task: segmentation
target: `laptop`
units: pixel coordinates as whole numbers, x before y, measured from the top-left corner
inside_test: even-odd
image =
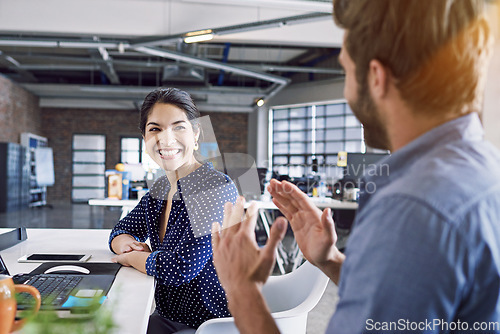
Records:
[[[48,262],[42,264],[29,273],[21,274],[17,274],[11,277],[15,284],[26,284],[36,287],[40,292],[42,299],[41,310],[46,310],[69,311],[72,313],[86,313],[92,311],[98,306],[103,303],[121,265],[116,263],[102,263]],[[34,299],[30,294],[24,293],[20,293],[17,299],[18,310],[30,309],[34,303]],[[3,260],[0,254],[0,274],[5,274],[11,276]]]

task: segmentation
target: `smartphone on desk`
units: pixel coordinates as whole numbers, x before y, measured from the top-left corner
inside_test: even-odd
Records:
[[[54,262],[85,262],[89,260],[92,255],[84,254],[67,254],[45,253],[32,253],[34,254],[25,255],[18,259],[18,262],[23,263],[33,263]]]

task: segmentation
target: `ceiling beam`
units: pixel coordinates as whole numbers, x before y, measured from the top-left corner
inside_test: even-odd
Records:
[[[198,29],[199,31],[206,30],[210,30],[215,35],[224,35],[252,31],[273,28],[290,25],[328,19],[331,20],[331,13],[326,13],[316,12],[302,15],[292,16],[275,19],[261,21],[216,28],[211,27],[204,29]],[[132,40],[129,41],[130,47],[134,48],[142,46],[154,46],[168,44],[174,44],[182,40],[189,32],[179,34],[159,36],[155,36],[143,37]]]
[[[27,82],[38,82],[38,79],[30,72],[22,68],[20,63],[16,60],[10,56],[5,54],[1,51],[0,52],[0,63],[7,67],[8,68],[16,72]]]
[[[231,65],[199,57],[197,57],[174,51],[159,48],[149,47],[144,47],[136,47],[135,50],[147,54],[165,58],[172,59],[192,64],[214,69],[223,70],[229,72],[262,80],[280,84],[283,85],[287,85],[290,81],[290,79],[244,68]]]

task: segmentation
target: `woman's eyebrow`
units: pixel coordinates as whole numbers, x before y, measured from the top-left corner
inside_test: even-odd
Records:
[[[155,122],[149,122],[145,125],[147,126],[152,125],[159,126],[159,124]]]

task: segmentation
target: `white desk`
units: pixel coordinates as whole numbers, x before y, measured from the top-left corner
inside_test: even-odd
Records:
[[[105,198],[107,199],[90,199],[87,203],[91,206],[99,206],[122,207],[122,213],[120,219],[124,218],[139,202],[139,200],[125,200],[111,199]],[[311,198],[315,205],[322,209],[329,207],[333,209],[341,209],[356,210],[359,205],[355,202],[350,202],[334,200],[330,198]],[[274,203],[270,201],[256,201],[258,204],[260,209],[265,210],[279,210]],[[246,202],[246,206],[248,206],[250,202]]]
[[[88,204],[92,206],[106,206],[121,207],[122,211],[120,219],[124,218],[139,202],[139,200],[128,200],[106,199],[89,199]],[[327,208],[343,210],[355,210],[359,207],[357,202],[343,201],[336,200],[329,198],[321,198],[311,197],[311,199],[316,206],[321,209]],[[270,234],[270,227],[273,221],[270,210],[271,211],[279,209],[272,201],[256,201],[259,208],[259,216],[262,222],[262,226],[268,238]],[[278,249],[278,253],[277,264],[281,274],[285,274],[285,266],[288,262],[289,257],[293,259],[293,270],[297,268],[301,263],[302,259],[302,254],[296,244],[290,257],[281,246]],[[246,202],[245,207],[249,206],[250,202]]]
[[[121,207],[122,212],[120,218],[120,220],[126,216],[139,202],[139,200],[138,199],[132,200],[125,200],[111,199],[107,198],[105,199],[89,199],[88,204],[91,206],[104,206],[117,207]]]
[[[114,254],[109,250],[108,241],[110,230],[70,229],[27,229],[28,239],[14,246],[0,252],[11,274],[30,272],[37,267],[39,263],[18,263],[17,259],[25,254],[46,252],[59,253],[85,253],[93,255],[88,262],[110,262]],[[146,333],[148,321],[154,297],[154,279],[130,267],[122,267],[119,271],[114,282],[102,307],[111,307],[115,323],[118,327],[114,333],[120,333],[133,334]]]

